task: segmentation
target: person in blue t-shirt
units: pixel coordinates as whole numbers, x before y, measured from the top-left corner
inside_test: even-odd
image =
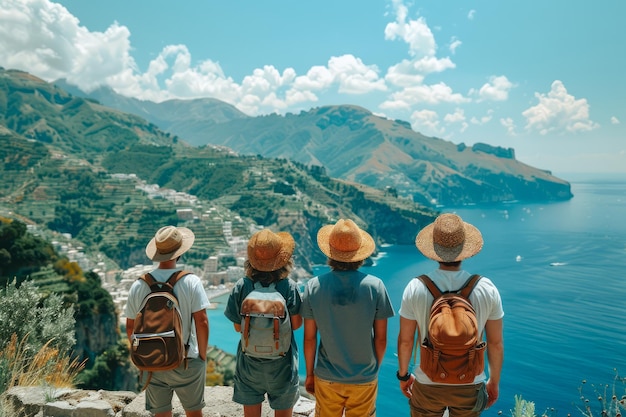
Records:
[[[289,233],[283,232],[274,233],[266,228],[252,236],[249,241],[247,250],[248,258],[244,265],[246,276],[238,281],[230,294],[224,314],[232,322],[237,333],[242,331],[242,322],[241,307],[244,300],[255,288],[255,283],[268,287],[271,283],[284,299],[291,323],[291,344],[287,353],[277,358],[263,358],[251,356],[243,352],[241,340],[237,348],[233,401],[243,405],[245,417],[261,417],[262,406],[266,393],[271,408],[275,410],[275,417],[292,417],[293,407],[299,398],[298,349],[292,332],[303,324],[299,314],[301,299],[296,283],[288,277],[293,266],[292,255],[295,245],[294,239]]]
[[[364,262],[375,250],[374,240],[368,233],[362,230],[351,220],[340,219],[336,224],[322,227],[318,232],[317,239],[319,248],[327,257],[331,271],[308,281],[305,287],[301,312],[304,322],[304,353],[306,365],[305,389],[316,397],[316,417],[352,417],[375,416],[378,387],[378,372],[385,353],[387,340],[387,320],[395,314],[387,291],[381,279],[358,270]]]

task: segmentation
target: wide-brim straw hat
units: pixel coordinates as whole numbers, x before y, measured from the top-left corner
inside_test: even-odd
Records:
[[[477,254],[482,249],[483,243],[483,239],[480,232],[477,228],[461,219],[458,215],[447,213],[437,217],[434,222],[421,230],[416,237],[416,246],[424,256],[439,262],[457,262],[471,257]]]
[[[161,262],[168,261],[177,258],[190,249],[193,244],[195,239],[195,234],[189,229],[184,227],[166,226],[160,229],[156,232],[155,237],[151,239],[146,248],[146,254],[152,261]]]
[[[340,219],[336,224],[324,226],[318,231],[317,238],[318,245],[320,249],[328,258],[342,262],[355,262],[363,260],[369,257],[375,251],[375,243],[371,235],[361,229],[351,220]]]
[[[249,240],[247,249],[248,259],[251,266],[258,271],[269,272],[280,269],[288,263],[293,253],[295,246],[295,242],[292,236],[286,232],[273,233],[270,229],[263,229],[252,236]]]

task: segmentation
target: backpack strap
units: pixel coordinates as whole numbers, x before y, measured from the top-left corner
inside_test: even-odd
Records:
[[[152,287],[152,286],[156,284],[156,281],[153,276],[150,273],[146,273],[141,276],[138,278],[144,281],[151,289]]]
[[[421,275],[417,277],[424,284],[435,299],[442,295],[442,292],[430,278],[426,275]]]
[[[189,274],[190,272],[185,270],[181,270],[176,272],[175,272],[170,276],[166,282],[168,284],[173,288],[176,283],[184,276]]]
[[[460,295],[467,299],[469,299],[469,297],[474,288],[478,282],[478,281],[483,277],[477,274],[473,274],[475,275],[471,275],[462,288],[457,291]]]
[[[149,286],[151,290],[160,290],[165,286],[169,287],[169,291],[171,292],[175,284],[184,276],[191,272],[184,270],[174,272],[165,282],[156,281],[150,273],[146,273],[138,278],[142,280]]]
[[[469,298],[469,296],[478,282],[481,278],[483,277],[477,274],[472,274],[467,280],[459,290],[449,292],[457,293],[465,298]],[[426,275],[422,275],[416,278],[423,282],[435,299],[443,294],[443,293],[430,278]]]

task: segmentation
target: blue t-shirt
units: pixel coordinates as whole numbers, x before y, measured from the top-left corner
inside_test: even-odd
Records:
[[[355,384],[371,382],[377,378],[379,365],[375,355],[373,332],[374,321],[392,317],[394,312],[389,296],[382,280],[374,276],[358,271],[332,271],[308,281],[304,291],[301,314],[304,319],[314,319],[319,333],[319,343],[315,373],[321,379],[337,382]]]

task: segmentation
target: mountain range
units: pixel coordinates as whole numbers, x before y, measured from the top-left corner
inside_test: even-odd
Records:
[[[241,154],[288,159],[308,165],[324,166],[329,176],[384,189],[391,186],[400,195],[422,204],[435,206],[442,205],[480,204],[507,201],[557,201],[572,198],[571,188],[568,182],[552,175],[550,171],[532,167],[517,160],[513,149],[479,143],[469,146],[423,135],[413,130],[408,122],[380,117],[364,108],[352,105],[326,106],[295,114],[250,117],[228,104],[215,99],[171,100],[157,103],[121,96],[109,88],[102,87],[87,94],[61,79],[54,83],[77,96],[90,97],[107,106],[140,116],[193,146],[214,145],[225,146]]]
[[[194,146],[139,116],[106,106],[94,99],[76,96],[27,72],[0,69],[0,216],[18,219],[41,230],[71,235],[87,252],[104,255],[124,269],[145,262],[145,244],[163,224],[183,224],[192,228],[197,236],[194,246],[186,255],[186,262],[200,266],[211,256],[232,252],[231,239],[237,236],[246,239],[256,228],[265,227],[291,232],[297,243],[295,257],[298,266],[310,272],[313,265],[326,261],[315,243],[318,229],[340,218],[350,218],[371,233],[379,244],[412,244],[418,230],[434,218],[436,211],[399,196],[393,189],[378,189],[354,182],[332,178],[323,166],[305,164],[282,158],[272,158],[259,155],[238,155],[228,148],[212,145]],[[220,259],[224,267],[235,261],[233,253]]]

